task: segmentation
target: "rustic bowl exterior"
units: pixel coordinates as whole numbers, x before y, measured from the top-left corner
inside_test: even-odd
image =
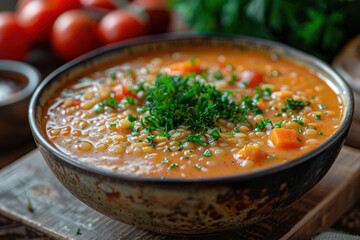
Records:
[[[140,40],[136,43],[121,45],[100,50],[64,66],[48,77],[38,90],[32,100],[30,107],[30,121],[34,137],[41,152],[53,173],[70,192],[83,202],[101,213],[119,221],[145,229],[164,233],[185,235],[190,234],[206,234],[235,229],[259,221],[289,206],[312,188],[327,172],[336,158],[343,144],[352,119],[353,109],[353,101],[351,91],[335,72],[325,64],[307,55],[277,43],[252,38],[221,36],[192,36],[162,36],[155,40]],[[92,67],[100,65],[107,61],[131,54],[157,49],[166,49],[173,46],[208,45],[234,46],[259,50],[277,54],[297,61],[312,68],[331,80],[331,83],[337,87],[345,106],[343,122],[335,134],[323,144],[306,154],[290,162],[264,169],[244,174],[201,179],[162,179],[157,178],[133,176],[106,171],[86,164],[71,158],[58,150],[47,140],[41,129],[43,107],[52,94],[69,79],[77,76]]]
[[[13,80],[24,85],[24,88],[20,90],[20,91],[15,98],[0,101],[0,151],[9,150],[9,149],[18,147],[28,141],[31,141],[31,134],[30,127],[27,120],[28,118],[28,108],[31,97],[41,79],[40,73],[33,67],[25,63],[11,60],[0,60],[0,76],[3,78],[2,74],[10,75]]]

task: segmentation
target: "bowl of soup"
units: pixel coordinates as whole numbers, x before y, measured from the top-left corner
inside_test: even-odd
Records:
[[[31,101],[29,113],[31,126],[36,143],[52,172],[68,190],[80,200],[97,211],[116,220],[148,230],[170,234],[207,234],[240,228],[259,221],[289,206],[311,189],[328,171],[341,149],[350,126],[353,113],[353,100],[351,90],[333,69],[320,60],[284,45],[260,39],[237,36],[189,35],[167,35],[146,39],[141,39],[101,49],[66,64],[49,75],[37,90]]]

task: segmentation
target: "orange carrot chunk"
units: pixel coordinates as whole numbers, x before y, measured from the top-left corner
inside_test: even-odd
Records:
[[[303,144],[303,139],[300,133],[295,130],[292,129],[274,128],[270,136],[270,139],[276,148],[297,148],[302,146]]]
[[[194,73],[201,74],[202,72],[202,70],[200,66],[200,61],[197,59],[193,61],[188,61],[180,63],[172,64],[170,67],[171,72],[174,72],[179,73],[184,76],[190,73]]]
[[[242,148],[238,153],[238,158],[241,159],[246,160],[250,160],[256,162],[260,161],[266,158],[267,154],[262,150],[261,150],[259,145],[257,144],[253,144],[251,145],[247,145]]]

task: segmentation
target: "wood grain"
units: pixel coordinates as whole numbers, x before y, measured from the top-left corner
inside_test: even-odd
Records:
[[[72,196],[56,179],[46,165],[39,152],[35,150],[16,162],[0,171],[0,215],[24,224],[28,227],[35,229],[50,238],[61,239],[152,239],[160,240],[169,239],[189,239],[190,237],[177,237],[161,235],[136,228],[110,219],[91,209]],[[197,237],[197,239],[252,239],[256,240],[269,239],[307,239],[319,232],[327,229],[359,199],[360,191],[357,187],[357,183],[360,182],[360,150],[356,150],[349,147],[344,147],[334,165],[324,179],[304,197],[290,207],[264,222],[249,227],[245,229],[212,236]],[[34,212],[29,211],[28,206],[30,201]]]

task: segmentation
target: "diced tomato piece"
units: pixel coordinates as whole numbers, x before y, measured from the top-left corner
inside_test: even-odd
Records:
[[[128,87],[122,85],[118,85],[116,86],[115,86],[113,90],[114,90],[114,98],[118,101],[119,101],[128,96],[136,98],[136,94],[130,92]]]
[[[259,145],[257,144],[255,144],[251,145],[251,144],[243,147],[238,153],[238,158],[241,159],[246,160],[250,160],[255,162],[260,161],[266,158],[267,154],[262,150],[261,150]]]
[[[264,77],[263,74],[260,73],[255,71],[250,70],[246,70],[242,72],[240,76],[240,83],[246,87],[247,88],[253,88],[257,86],[264,81]]]
[[[270,139],[276,148],[297,148],[302,146],[303,144],[303,139],[301,134],[297,131],[293,129],[274,128],[270,136]]]

